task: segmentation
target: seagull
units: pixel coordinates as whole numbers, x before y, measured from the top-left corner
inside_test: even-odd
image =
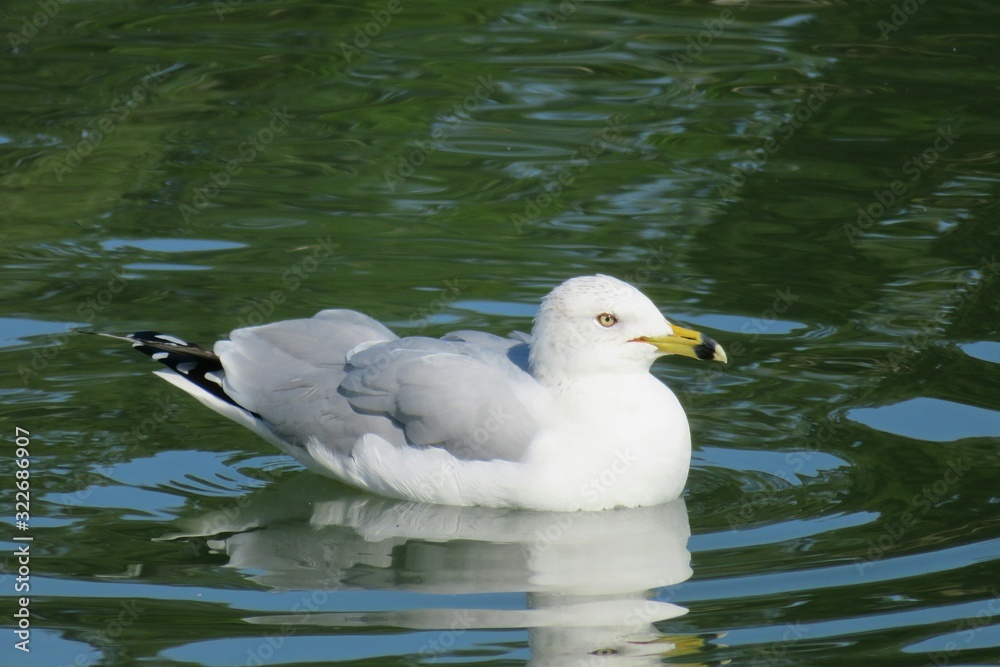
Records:
[[[356,311],[328,308],[311,317],[236,329],[211,350],[170,335],[148,331],[116,336],[167,367],[155,373],[224,416],[252,430],[307,467],[374,494],[427,503],[556,511],[591,511],[662,504],[682,495],[690,464],[691,440],[686,414],[672,391],[649,373],[653,362],[664,354],[728,363],[724,348],[706,335],[671,324],[644,294],[629,283],[604,275],[569,278],[542,299],[530,336],[517,331],[507,337],[463,329],[439,338],[398,336],[377,320]]]

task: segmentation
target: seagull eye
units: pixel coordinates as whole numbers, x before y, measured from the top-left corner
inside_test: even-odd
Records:
[[[618,321],[617,317],[609,313],[602,313],[597,316],[597,320],[600,325],[607,328],[615,325]]]

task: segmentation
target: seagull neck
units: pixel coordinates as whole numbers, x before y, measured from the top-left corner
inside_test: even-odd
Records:
[[[531,375],[542,385],[548,388],[558,389],[575,384],[580,376],[572,369],[546,363],[540,363],[537,358],[532,356],[530,366]]]
[[[569,397],[576,395],[583,397],[612,396],[620,392],[623,387],[630,387],[636,383],[643,384],[652,378],[648,373],[610,372],[598,372],[576,373],[555,372],[544,368],[538,369],[532,368],[532,375],[542,386]]]
[[[621,381],[632,378],[641,379],[650,377],[648,364],[627,364],[605,359],[592,359],[586,361],[555,353],[541,353],[532,346],[529,362],[530,373],[539,384],[549,388],[570,392],[586,388],[594,390],[613,387]]]

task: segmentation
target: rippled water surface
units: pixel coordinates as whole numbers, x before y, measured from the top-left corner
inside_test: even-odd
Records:
[[[0,664],[9,665],[656,665],[1000,665],[1000,345],[998,187],[1000,7],[986,1],[514,2],[42,2],[15,0],[0,11],[5,55],[0,61],[0,333],[3,458]],[[159,330],[208,344],[240,325],[306,316],[330,305],[364,310],[404,334],[439,335],[455,328],[528,329],[539,297],[567,277],[598,271],[635,282],[672,318],[707,332],[727,346],[730,366],[664,359],[653,370],[677,392],[690,418],[696,449],[685,498],[663,507],[568,515],[422,506],[367,497],[302,469],[265,443],[151,376],[152,364],[125,346],[72,332]],[[30,520],[26,531],[15,526],[16,436],[30,440]],[[30,653],[17,649],[20,597],[29,597]]]

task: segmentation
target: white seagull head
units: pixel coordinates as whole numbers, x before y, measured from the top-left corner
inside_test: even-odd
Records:
[[[604,275],[571,278],[555,288],[543,299],[532,329],[531,368],[534,376],[544,382],[555,382],[592,373],[624,373],[647,372],[655,359],[663,355],[676,354],[704,360],[728,361],[723,348],[710,338],[700,333],[671,324],[642,292],[626,282]]]

